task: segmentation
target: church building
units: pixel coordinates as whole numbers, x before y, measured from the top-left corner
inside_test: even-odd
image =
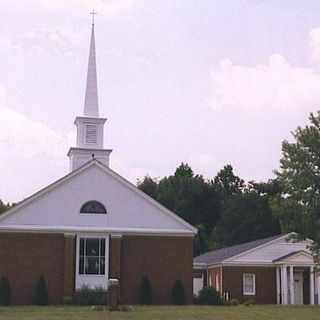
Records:
[[[94,288],[98,287],[107,289],[109,278],[119,279],[121,300],[125,303],[138,303],[139,286],[144,275],[150,279],[153,295],[153,303],[159,304],[170,303],[171,290],[175,281],[180,279],[184,286],[187,303],[192,303],[193,289],[193,237],[197,231],[194,227],[152,199],[109,167],[109,158],[112,150],[104,148],[104,126],[107,119],[99,116],[96,68],[94,22],[92,26],[84,109],[83,115],[76,117],[74,124],[77,130],[76,147],[70,148],[68,155],[70,163],[70,173],[24,200],[0,216],[0,276],[7,276],[11,285],[13,304],[32,304],[36,281],[43,275],[47,285],[50,303],[57,304],[62,302],[64,297],[70,297],[84,285]]]

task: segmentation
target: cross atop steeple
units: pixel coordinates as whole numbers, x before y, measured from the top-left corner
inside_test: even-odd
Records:
[[[92,23],[94,26],[94,16],[97,15],[97,12],[95,12],[94,8],[92,12],[89,13],[92,15]]]

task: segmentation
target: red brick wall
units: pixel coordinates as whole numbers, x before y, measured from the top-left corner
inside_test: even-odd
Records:
[[[219,287],[218,291],[221,292],[221,280],[220,267],[215,267],[208,270],[208,277],[207,284],[210,285],[210,283],[209,281],[211,276],[211,286],[215,288],[215,290],[217,285],[216,282],[216,277],[218,274],[219,278]]]
[[[276,304],[276,275],[274,267],[226,267],[224,266],[222,270],[223,276],[223,291],[229,292],[229,298],[231,299],[235,298],[242,302],[249,299],[249,298],[253,298],[257,303],[270,304]],[[256,275],[256,295],[252,296],[243,295],[243,273],[251,273]]]
[[[193,239],[190,237],[140,236],[123,236],[122,240],[121,273],[121,298],[126,303],[138,303],[138,293],[140,284],[143,276],[148,276],[151,283],[153,295],[153,303],[158,304],[165,304],[170,303],[171,289],[175,280],[181,279],[185,290],[187,303],[192,303],[193,289],[193,271],[192,267],[193,259]]]
[[[63,295],[63,290],[68,293],[73,293],[69,286],[73,285],[74,280],[72,275],[64,277],[65,264],[64,266],[65,244],[64,235],[52,234],[42,234],[0,233],[0,276],[4,275],[8,276],[12,290],[13,303],[18,304],[29,304],[33,303],[34,290],[36,282],[39,276],[43,274],[45,278],[49,295],[50,303],[60,303]],[[69,260],[66,270],[75,271]],[[72,247],[72,243],[69,242],[66,251],[68,252],[73,251]]]

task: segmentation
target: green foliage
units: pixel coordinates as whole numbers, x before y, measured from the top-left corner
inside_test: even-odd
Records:
[[[181,280],[179,279],[175,281],[172,288],[171,299],[172,304],[178,305],[182,305],[185,304],[185,292],[183,284]]]
[[[75,292],[74,299],[74,304],[81,305],[106,305],[107,303],[107,290],[100,286],[93,289],[86,285],[82,285],[80,289]]]
[[[196,300],[197,305],[198,304],[205,305],[222,305],[223,303],[222,299],[221,298],[220,293],[216,291],[213,287],[209,286],[204,286],[200,291]]]
[[[223,167],[223,169],[219,171],[217,175],[214,179],[214,185],[216,190],[222,195],[226,198],[227,197],[241,192],[242,189],[245,182],[233,173],[233,167],[229,164]]]
[[[229,303],[231,306],[235,306],[239,305],[239,300],[237,299],[231,299],[229,302]]]
[[[255,303],[257,302],[253,299],[251,298],[243,302],[243,305],[248,306],[257,304]]]
[[[145,275],[142,279],[139,289],[139,296],[138,296],[140,305],[141,304],[151,304],[152,302],[152,288],[148,277],[146,276]]]
[[[280,219],[281,227],[284,232],[293,231],[297,232],[305,237],[309,237],[319,242],[320,238],[320,136],[320,111],[315,114],[311,113],[309,118],[310,124],[303,128],[298,127],[293,134],[294,142],[283,141],[282,146],[282,157],[280,161],[280,169],[275,172],[282,189],[281,195],[273,199],[271,203],[274,214]]]
[[[6,205],[1,199],[0,202],[0,214],[10,209],[13,205],[12,203],[12,205],[8,203]]]
[[[262,238],[281,233],[280,226],[277,219],[273,215],[269,203],[269,197],[260,195],[254,191],[239,193],[231,196],[226,200],[225,205],[221,212],[221,217],[218,223],[215,231],[218,236],[215,242],[221,246],[229,246]]]
[[[10,283],[8,277],[4,276],[2,276],[0,280],[0,305],[10,305],[11,303],[11,290]]]
[[[48,295],[46,283],[43,275],[41,275],[38,280],[36,284],[34,296],[34,303],[37,305],[48,305],[49,301],[49,297]]]
[[[184,164],[183,161],[181,164],[176,170],[174,174],[175,177],[186,178],[192,178],[194,175],[194,173],[190,166],[188,164]]]
[[[137,186],[138,188],[154,199],[157,200],[158,194],[158,182],[156,178],[151,178],[151,177],[147,175],[141,180],[138,179]]]

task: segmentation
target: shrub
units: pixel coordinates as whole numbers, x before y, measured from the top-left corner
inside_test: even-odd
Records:
[[[142,279],[139,289],[139,303],[142,304],[151,304],[152,302],[152,290],[150,282],[148,277],[146,276],[145,275]]]
[[[107,290],[100,286],[101,287],[96,287],[93,289],[86,285],[82,285],[80,289],[75,292],[74,299],[74,303],[80,305],[106,305],[107,303]]]
[[[230,305],[233,306],[239,305],[239,300],[237,299],[231,299],[229,302]]]
[[[256,302],[253,298],[251,298],[249,299],[243,302],[245,303],[243,303],[245,306],[249,306],[257,303]]]
[[[62,299],[62,303],[65,305],[70,305],[74,304],[74,298],[71,296],[64,296]]]
[[[200,290],[197,300],[198,300],[198,304],[205,305],[222,305],[223,303],[219,292],[217,292],[214,288],[210,286],[207,286]]]
[[[176,305],[181,305],[185,304],[185,292],[183,284],[181,280],[179,279],[175,281],[172,287],[171,300],[172,303]]]
[[[11,303],[11,289],[9,281],[7,277],[3,276],[2,275],[0,282],[0,305],[10,305]]]
[[[43,275],[41,275],[38,280],[36,284],[34,296],[34,303],[38,305],[47,305],[49,302],[49,297],[48,295],[46,283]]]

